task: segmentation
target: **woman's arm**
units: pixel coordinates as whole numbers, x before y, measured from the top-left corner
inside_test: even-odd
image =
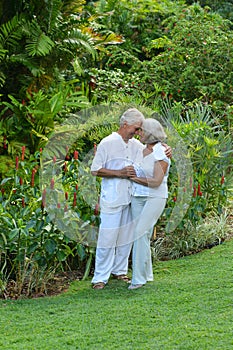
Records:
[[[168,163],[165,161],[162,160],[160,161],[155,162],[154,169],[153,178],[139,177],[132,177],[131,180],[139,184],[149,187],[154,188],[152,187],[157,187],[162,183],[163,179],[168,167]]]

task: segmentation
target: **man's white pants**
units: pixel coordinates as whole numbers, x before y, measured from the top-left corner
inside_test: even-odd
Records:
[[[132,246],[133,232],[131,210],[130,205],[124,207],[120,210],[113,213],[101,213],[100,216],[101,221],[99,231],[99,233],[96,251],[95,266],[94,276],[92,280],[92,283],[102,282],[107,283],[111,273],[117,275],[127,274],[128,270],[128,260]]]
[[[131,202],[133,219],[135,220],[136,225],[134,233],[134,241],[132,253],[132,284],[144,284],[148,281],[153,281],[153,274],[150,241],[154,226],[161,215],[165,207],[166,199],[162,198],[138,197],[133,197]]]

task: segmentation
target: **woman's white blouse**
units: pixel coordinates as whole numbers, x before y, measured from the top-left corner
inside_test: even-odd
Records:
[[[168,167],[166,173],[161,184],[157,187],[152,188],[135,183],[133,183],[133,196],[138,196],[155,197],[166,198],[168,197],[168,193],[167,180],[169,171],[170,163],[170,159],[166,157],[165,152],[165,148],[159,141],[153,148],[153,152],[148,155],[144,157],[141,151],[140,157],[137,160],[137,166],[135,167],[138,178],[139,177],[153,178],[154,172],[154,168],[155,162],[162,160],[168,162]]]

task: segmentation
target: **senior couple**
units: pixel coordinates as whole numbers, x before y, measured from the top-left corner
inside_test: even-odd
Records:
[[[142,113],[135,108],[130,108],[121,115],[119,129],[103,139],[98,146],[91,168],[92,175],[102,177],[100,201],[100,225],[96,251],[95,268],[92,284],[94,289],[103,289],[111,277],[131,283],[127,289],[138,289],[153,279],[153,275],[150,246],[150,240],[154,226],[164,210],[168,194],[167,185],[167,180],[170,164],[171,148],[163,144],[166,137],[163,127],[157,120],[150,118],[145,119]],[[132,280],[127,276],[128,268],[128,260],[132,248]],[[140,141],[134,138],[135,134],[139,136]]]

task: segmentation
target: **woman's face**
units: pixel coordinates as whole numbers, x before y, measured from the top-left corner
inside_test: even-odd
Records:
[[[146,136],[145,138],[146,135],[145,130],[142,128],[138,131],[139,139],[143,144],[145,142]]]

